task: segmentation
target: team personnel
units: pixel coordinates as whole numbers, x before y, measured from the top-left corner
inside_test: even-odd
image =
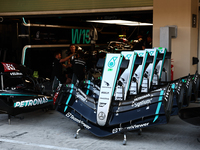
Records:
[[[52,77],[51,75],[52,81],[56,76],[60,82],[63,83],[71,83],[71,79],[70,78],[66,78],[68,77],[64,74],[63,74],[62,70],[63,66],[64,68],[68,68],[72,66],[71,64],[66,65],[64,64],[63,63],[68,60],[73,56],[76,54],[74,53],[62,59],[61,54],[60,52],[55,52],[54,56],[54,60],[52,64]]]
[[[68,56],[73,55],[71,54],[75,54],[71,57],[69,57],[71,58],[67,60],[67,63],[69,66],[66,70],[67,77],[71,79],[72,79],[73,72],[72,63],[75,57],[76,50],[76,46],[73,44],[71,44],[70,47],[70,53],[69,51]]]
[[[84,59],[84,53],[80,50],[78,50],[77,53],[76,58],[72,61],[72,65],[73,73],[75,76],[79,81],[79,82],[85,80],[85,67],[86,63]]]

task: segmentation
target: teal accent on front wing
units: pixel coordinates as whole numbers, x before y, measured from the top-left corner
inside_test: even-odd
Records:
[[[164,92],[164,90],[162,90],[161,89],[159,98],[158,102],[159,100],[155,114],[156,115],[153,121],[154,122],[158,119],[159,115],[158,115],[162,104],[162,100]]]
[[[102,80],[102,76],[100,76],[99,79]]]
[[[35,95],[23,94],[14,94],[4,93],[0,93],[0,96],[37,96],[39,95]]]
[[[175,84],[174,82],[171,86],[171,87],[173,90],[174,93],[175,89]]]
[[[112,96],[113,96],[115,89],[116,81],[118,77],[119,72],[123,58],[122,54],[120,57],[121,57],[120,60],[119,65],[115,78],[114,87],[112,92]]]
[[[182,79],[182,82],[184,83],[188,82],[184,79]]]
[[[89,93],[90,84],[90,80],[88,80],[88,83],[86,95],[90,94]]]
[[[68,103],[69,103],[72,96],[73,89],[74,85],[72,83],[71,86],[70,94],[66,102],[66,107],[65,105],[64,113],[66,111],[68,107]]]

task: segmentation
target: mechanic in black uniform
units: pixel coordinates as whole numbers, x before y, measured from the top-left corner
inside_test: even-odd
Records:
[[[67,60],[67,63],[69,66],[66,70],[67,77],[71,79],[72,79],[73,72],[72,63],[75,57],[76,56],[72,56],[71,58]],[[76,51],[76,46],[74,44],[70,44],[70,51],[67,55],[69,56],[73,54],[75,55]]]
[[[152,48],[152,40],[151,36],[148,36],[146,39],[145,44],[145,48]]]
[[[75,77],[80,81],[78,82],[85,80],[85,67],[86,63],[84,59],[84,54],[80,49],[79,51],[78,49],[77,54],[73,61],[72,60],[73,75],[75,75]]]
[[[143,36],[142,35],[138,35],[138,42],[134,45],[133,49],[136,50],[144,50],[145,48],[145,44],[143,38]]]
[[[68,56],[62,59],[61,60],[62,56],[61,58],[61,52],[55,52],[54,56],[54,60],[52,66],[52,74],[51,79],[53,80],[55,76],[57,77],[59,81],[63,84],[64,83],[69,83],[71,82],[70,78],[67,78],[65,74],[63,74],[62,70],[63,66],[64,68],[68,68],[72,66],[71,64],[66,65],[64,64],[63,63],[68,60],[73,56],[75,55],[75,53]]]

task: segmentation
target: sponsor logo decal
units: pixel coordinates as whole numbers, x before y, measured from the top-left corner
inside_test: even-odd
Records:
[[[109,100],[109,98],[101,97],[99,98],[102,99]]]
[[[62,84],[59,84],[57,88],[56,87],[56,91],[60,91]]]
[[[10,74],[11,76],[20,75],[24,75],[20,72],[11,72]]]
[[[66,115],[66,117],[67,117],[71,119],[77,123],[79,123],[83,125],[86,129],[91,129],[91,127],[83,122],[84,121],[77,119],[79,118],[74,117],[74,115],[72,115],[69,111]]]
[[[139,124],[132,125],[128,127],[122,128],[114,128],[112,131],[112,133],[116,133],[119,132],[124,129],[131,130],[141,128],[146,127],[150,124],[149,123],[148,121],[147,123]]]
[[[108,63],[108,67],[113,68],[115,66],[115,62],[118,57],[112,57],[110,61]]]
[[[102,86],[102,88],[112,88],[110,87]]]
[[[100,102],[99,107],[104,107],[107,103],[101,103]]]
[[[198,75],[195,75],[194,83],[197,84],[197,81]]]
[[[150,99],[141,101],[136,103],[132,103],[132,106],[135,107],[139,107],[143,105],[146,105],[151,104],[152,98]]]
[[[124,99],[121,97],[116,97],[116,100],[122,101]]]
[[[113,69],[109,68],[108,71],[113,71]]]
[[[160,47],[158,49],[160,53],[163,53],[163,49],[164,48]]]
[[[109,83],[105,81],[104,82],[108,87],[109,85]]]
[[[53,103],[54,105],[56,101],[58,96],[59,92],[56,92],[54,95],[53,99]]]
[[[109,94],[109,92],[102,91],[101,93],[104,94]]]
[[[4,67],[4,70],[7,71],[16,71],[16,69],[13,64],[9,63],[2,63]]]
[[[41,98],[36,98],[32,100],[27,100],[14,103],[14,108],[18,107],[22,108],[20,107],[27,107],[31,106],[40,105],[48,102],[48,98],[47,97],[43,97]]]
[[[180,94],[181,89],[182,85],[182,83],[176,83],[175,85],[176,93],[179,94]]]
[[[104,120],[106,116],[107,115],[103,112],[101,112],[98,114],[98,118],[101,120]]]
[[[190,78],[187,80],[186,87],[189,88],[190,80],[191,80]]]
[[[111,85],[106,81],[104,81],[104,85],[105,85],[107,86],[102,86],[102,88],[112,88],[108,85]]]
[[[168,87],[165,94],[164,100],[167,102],[169,98],[169,95],[171,91],[171,86],[168,86]]]

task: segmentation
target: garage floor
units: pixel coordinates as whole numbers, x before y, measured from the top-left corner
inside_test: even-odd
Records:
[[[77,140],[73,137],[75,133],[78,128],[77,124],[75,123],[56,111],[50,111],[44,112],[41,110],[39,110],[34,112],[18,115],[24,117],[23,121],[17,118],[11,118],[11,125],[9,125],[7,119],[7,115],[3,114],[0,114],[0,149],[3,150],[66,150],[84,150],[88,149],[93,150],[107,150],[105,149],[114,150],[127,150],[131,149],[138,150],[175,150],[195,150],[200,149],[200,142],[198,142],[197,137],[200,137],[200,127],[189,124],[181,120],[178,116],[174,116],[170,118],[170,122],[165,125],[150,127],[143,129],[142,135],[138,135],[136,131],[129,132],[127,135],[127,144],[125,145],[122,144],[123,140],[123,134],[118,134],[104,138],[99,138],[91,134],[88,130],[81,130]]]

